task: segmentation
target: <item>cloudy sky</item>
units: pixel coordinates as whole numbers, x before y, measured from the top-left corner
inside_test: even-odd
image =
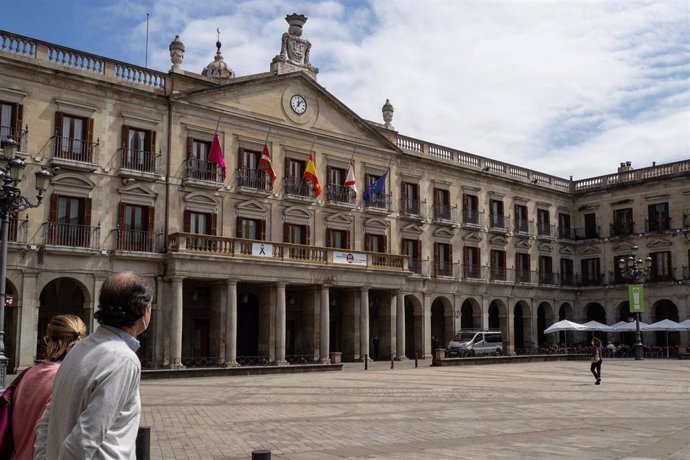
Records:
[[[620,162],[629,161],[638,168],[690,158],[690,0],[604,1],[375,0],[303,1],[267,0],[24,0],[0,0],[1,16],[2,29],[135,64],[145,65],[147,17],[148,11],[148,67],[165,72],[170,68],[168,45],[177,33],[187,47],[183,69],[199,73],[215,53],[216,27],[220,27],[224,58],[239,76],[268,71],[271,59],[280,51],[280,35],[287,30],[285,15],[296,11],[309,17],[302,36],[312,42],[311,62],[320,69],[317,81],[364,119],[382,122],[381,107],[387,98],[395,107],[393,126],[402,134],[563,177],[583,178],[615,172]]]

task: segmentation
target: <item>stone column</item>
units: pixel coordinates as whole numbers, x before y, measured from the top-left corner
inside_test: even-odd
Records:
[[[507,355],[514,355],[515,347],[514,319],[514,305],[511,306],[511,301],[509,298],[506,303],[508,312],[507,310],[506,321],[507,321],[506,328],[507,334],[508,347],[506,351]]]
[[[274,364],[279,365],[288,364],[285,358],[286,348],[286,283],[277,283],[275,288],[276,294],[275,341],[275,360]]]
[[[171,284],[172,284],[170,293],[171,297],[170,302],[171,307],[170,326],[171,347],[170,356],[170,363],[171,367],[183,367],[181,361],[182,355],[183,308],[183,277],[179,276],[170,277]]]
[[[21,303],[21,309],[18,320],[19,338],[16,342],[15,349],[15,360],[17,369],[20,370],[33,366],[34,363],[38,333],[37,328],[40,303],[40,293],[37,289],[37,280],[38,272],[23,272],[23,277],[20,295]],[[5,335],[5,343],[10,339]],[[14,301],[18,302],[19,298]],[[5,319],[7,322],[7,315]]]
[[[329,364],[330,360],[329,356],[330,352],[329,348],[330,342],[330,311],[329,286],[325,285],[321,287],[320,296],[320,329],[319,333],[320,343],[319,362],[322,364]]]
[[[360,357],[362,361],[365,359],[365,355],[369,357],[369,295],[368,297],[369,287],[362,287],[360,290]]]
[[[397,291],[396,300],[396,347],[397,345],[396,356],[396,360],[403,360],[407,359],[405,355],[405,316],[404,293],[400,291]]]
[[[431,297],[429,293],[425,293],[423,297],[423,350],[422,352],[423,354],[422,358],[425,359],[428,357],[431,357]]]
[[[396,294],[396,291],[392,291],[390,296],[389,303],[390,321],[389,319],[390,331],[389,338],[390,342],[389,351],[391,360],[395,357],[397,350],[397,304],[396,299],[399,294]]]
[[[481,304],[481,320],[480,329],[485,330],[489,330],[489,317],[490,301],[488,297],[483,297]]]
[[[238,365],[236,360],[237,356],[237,281],[230,279],[226,281],[226,300],[225,305],[226,309],[225,353],[225,367],[234,367]]]

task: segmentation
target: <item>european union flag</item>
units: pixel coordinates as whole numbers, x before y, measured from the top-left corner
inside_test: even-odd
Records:
[[[377,195],[383,193],[385,189],[385,184],[388,171],[386,171],[374,184],[367,188],[363,196],[364,201],[368,204],[373,195]]]

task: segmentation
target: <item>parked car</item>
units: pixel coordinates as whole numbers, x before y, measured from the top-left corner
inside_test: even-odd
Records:
[[[450,341],[447,347],[446,356],[451,357],[479,356],[486,355],[492,355],[499,356],[504,354],[502,331],[498,330],[476,331],[464,330],[457,333],[453,340]]]

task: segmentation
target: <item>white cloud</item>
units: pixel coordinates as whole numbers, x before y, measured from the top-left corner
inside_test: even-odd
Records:
[[[370,2],[289,2],[285,0],[249,1],[207,1],[201,9],[197,0],[161,1],[153,4],[150,28],[152,66],[166,71],[170,66],[167,45],[179,33],[187,48],[183,68],[198,72],[214,57],[215,28],[220,26],[225,60],[240,75],[265,72],[280,48],[280,36],[287,30],[284,15],[297,11],[309,17],[302,36],[312,41],[312,63],[321,69],[318,81],[366,120],[381,121],[381,107],[388,97],[395,108],[394,127],[406,135],[562,176],[579,178],[614,172],[619,162],[631,160],[634,166],[689,158],[690,46],[687,30],[687,6],[681,1],[563,1],[555,2],[374,0]],[[142,21],[128,25],[141,35]]]

